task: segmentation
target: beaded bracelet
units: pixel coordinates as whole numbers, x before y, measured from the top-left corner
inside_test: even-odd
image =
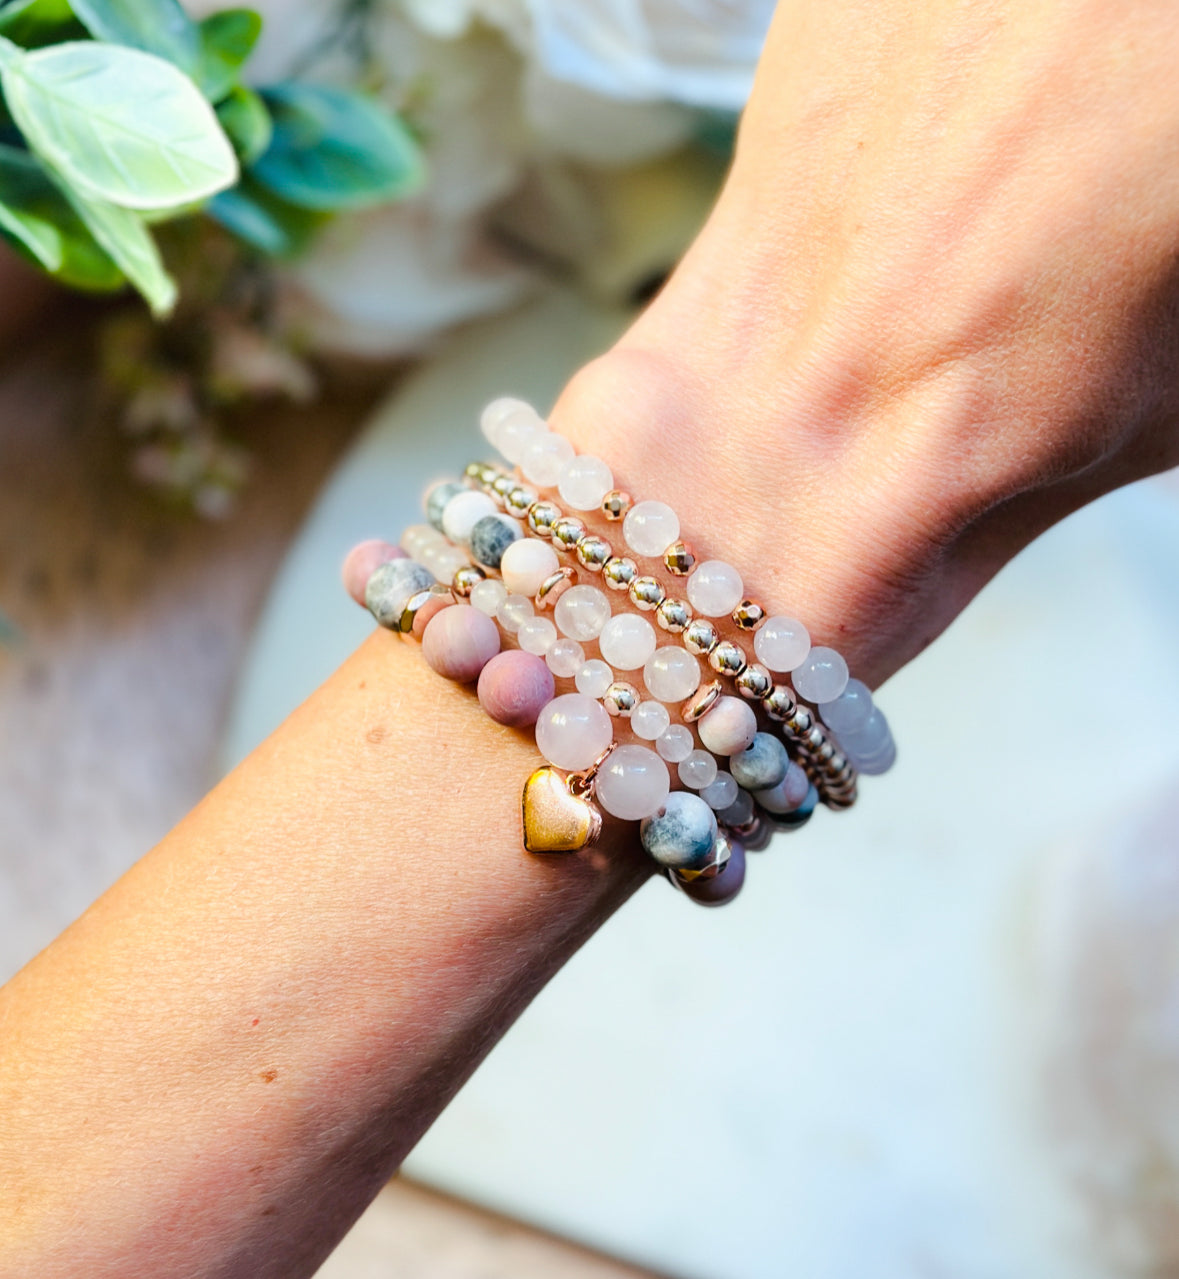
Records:
[[[427,664],[450,679],[477,684],[480,701],[494,720],[517,727],[533,726],[545,764],[526,779],[522,803],[524,847],[531,852],[577,851],[597,839],[604,811],[622,820],[640,820],[640,841],[674,884],[702,905],[730,901],[744,882],[745,849],[764,845],[772,831],[804,825],[819,801],[832,808],[848,808],[856,798],[858,773],[885,772],[896,757],[891,732],[865,685],[848,677],[846,662],[831,648],[813,646],[801,621],[768,612],[745,593],[738,571],[722,561],[698,561],[670,507],[654,501],[631,502],[602,460],[577,453],[523,401],[504,398],[487,406],[480,421],[485,435],[523,475],[496,463],[471,463],[460,480],[437,483],[425,495],[427,523],[406,529],[399,548],[375,541],[354,549],[344,567],[349,590],[384,626],[421,639]],[[618,523],[629,554],[616,554],[607,533]],[[628,599],[640,612],[613,612],[611,597]],[[675,764],[683,790],[672,790],[667,764]],[[661,645],[647,612],[672,643]],[[756,659],[751,661],[742,641],[751,634]],[[584,644],[596,644],[600,656],[587,656]]]

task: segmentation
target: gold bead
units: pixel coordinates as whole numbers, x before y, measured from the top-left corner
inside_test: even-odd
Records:
[[[519,486],[519,482],[515,476],[510,474],[500,473],[493,480],[490,486],[492,496],[502,504],[506,501],[506,497],[511,490]]]
[[[773,686],[772,676],[766,667],[758,663],[750,663],[736,678],[735,683],[739,694],[749,700],[760,701],[771,694]]]
[[[571,551],[575,549],[578,542],[586,533],[585,524],[575,517],[565,515],[558,518],[552,527],[551,536],[553,542],[560,550]]]
[[[517,484],[506,494],[504,501],[505,510],[516,518],[523,519],[533,504],[537,501],[538,495],[533,489]]]
[[[474,565],[466,565],[457,570],[452,580],[451,589],[458,598],[467,598],[476,584],[486,578],[484,570]]]
[[[540,500],[531,504],[528,509],[526,518],[529,529],[538,536],[551,536],[552,529],[555,524],[562,516],[562,511],[555,503],[545,500]]]
[[[681,705],[681,716],[684,721],[690,723],[697,721],[718,701],[723,692],[723,686],[719,680],[715,680],[707,685],[703,686],[690,698]]]
[[[661,602],[656,611],[656,619],[659,626],[666,631],[677,634],[683,632],[692,619],[692,611],[686,601],[668,597]]]
[[[484,469],[484,464],[479,462],[472,462],[467,464],[464,470],[464,479],[479,483]]]
[[[551,607],[568,587],[574,583],[576,576],[575,571],[567,566],[563,566],[547,578],[541,585],[534,599],[536,606],[541,609]]]
[[[646,576],[641,576],[633,579],[629,586],[629,594],[632,601],[640,610],[649,611],[655,609],[663,602],[665,595],[663,587],[654,577]]]
[[[705,618],[693,618],[682,632],[682,642],[687,650],[697,656],[707,656],[719,641],[718,633],[712,622]]]
[[[620,490],[615,489],[608,492],[602,500],[601,509],[607,520],[618,521],[624,518],[631,506],[631,499],[628,494]]]
[[[601,572],[604,566],[612,558],[612,548],[606,540],[594,534],[586,534],[576,544],[576,556],[580,564],[591,572]]]
[[[755,631],[766,618],[766,610],[758,603],[750,599],[745,599],[733,610],[732,619],[741,629],[748,631]]]
[[[683,540],[678,540],[670,545],[664,553],[664,560],[669,570],[677,576],[688,576],[696,565],[696,557],[692,549]]]
[[[713,670],[726,677],[734,678],[745,669],[747,662],[745,654],[739,645],[729,640],[722,640],[709,652],[708,661]]]
[[[633,560],[628,557],[620,557],[616,556],[609,559],[603,567],[603,577],[607,585],[612,589],[619,591],[627,590],[637,575],[637,566]]]
[[[797,703],[792,691],[787,685],[779,684],[774,686],[763,699],[763,705],[769,718],[778,721],[787,721],[797,708]]]

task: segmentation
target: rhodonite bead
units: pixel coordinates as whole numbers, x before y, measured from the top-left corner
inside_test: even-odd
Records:
[[[661,557],[666,549],[679,538],[680,527],[678,517],[671,507],[659,501],[641,501],[630,508],[623,521],[623,535],[628,547],[638,555],[650,557]]]
[[[744,750],[751,744],[757,731],[757,721],[753,710],[747,702],[736,696],[722,696],[715,703],[698,721],[697,730],[704,746],[717,755],[732,756]]]
[[[498,508],[494,500],[487,494],[473,490],[463,490],[451,498],[444,509],[442,518],[443,530],[448,538],[457,543],[466,544],[474,527],[484,516],[497,514]]]
[[[565,462],[560,468],[557,484],[562,499],[573,509],[583,511],[597,510],[608,492],[613,489],[613,477],[609,466],[601,459],[588,455],[579,455]]]
[[[575,685],[578,691],[588,696],[600,699],[614,681],[614,671],[606,662],[599,659],[588,659],[575,673]]]
[[[556,485],[562,466],[574,456],[573,446],[561,435],[547,431],[534,435],[524,446],[521,467],[524,476],[532,483],[545,489]]]
[[[479,674],[477,689],[479,700],[489,717],[499,723],[514,727],[527,727],[534,725],[543,708],[553,700],[555,688],[553,675],[543,660],[533,654],[517,650],[511,650],[492,656]]]
[[[713,854],[718,834],[717,818],[714,812],[698,795],[683,790],[667,794],[661,806],[653,809],[640,826],[640,839],[645,850],[658,864],[672,870],[699,870],[704,868]]]
[[[497,610],[496,618],[505,631],[511,634],[515,634],[522,623],[535,615],[532,601],[525,596],[510,594],[503,599]]]
[[[442,518],[445,507],[451,498],[464,491],[464,486],[457,481],[445,480],[432,485],[426,493],[424,505],[427,522],[439,532],[443,529]]]
[[[721,872],[710,878],[701,878],[681,885],[685,894],[698,904],[708,907],[722,906],[733,900],[743,888],[746,871],[746,851],[743,843],[722,833],[717,839],[728,839],[729,855]]]
[[[846,688],[838,698],[820,703],[819,712],[825,724],[836,733],[854,733],[866,723],[874,708],[872,697],[868,687],[857,679],[849,679]]]
[[[770,787],[752,788],[756,802],[769,813],[783,814],[795,811],[805,802],[811,788],[810,780],[804,770],[797,763],[791,762],[781,780]]]
[[[444,608],[452,606],[456,601],[448,587],[438,584],[423,591],[410,596],[403,611],[400,627],[401,633],[412,633],[414,637],[420,640],[423,636],[426,627],[433,616]]]
[[[623,820],[639,820],[655,812],[669,799],[670,779],[666,764],[656,753],[647,747],[627,744],[615,747],[599,769],[595,782],[595,796],[604,810]]]
[[[576,585],[568,588],[557,601],[554,610],[554,616],[558,629],[568,637],[583,642],[597,638],[611,617],[610,603],[605,593],[596,587],[587,585]]]
[[[692,751],[678,765],[678,776],[683,785],[693,790],[699,791],[710,785],[716,778],[718,770],[715,758],[709,751],[697,749]]]
[[[731,613],[741,601],[743,596],[743,585],[741,577],[735,568],[725,562],[717,560],[708,560],[698,565],[687,579],[686,588],[689,601],[696,611],[706,617],[721,617]]]
[[[476,680],[485,665],[500,650],[500,634],[494,622],[476,609],[467,607],[449,607],[431,617],[422,637],[422,649],[425,660],[437,673],[457,682],[466,683]]]
[[[772,672],[791,672],[805,660],[810,650],[810,637],[804,625],[796,619],[781,615],[768,617],[755,634],[754,646],[757,657]]]
[[[735,802],[740,792],[740,788],[734,777],[727,771],[719,770],[712,782],[700,790],[701,797],[716,811],[726,809]]]
[[[694,749],[694,740],[691,731],[683,724],[671,724],[656,740],[656,750],[664,760],[670,763],[679,763]]]
[[[643,700],[631,714],[630,721],[632,731],[640,738],[650,741],[656,741],[670,727],[670,715],[667,709],[661,702],[654,700]]]
[[[567,770],[587,769],[610,745],[614,736],[611,719],[599,702],[580,693],[568,693],[556,697],[543,708],[536,721],[536,741],[541,754],[554,766]]]
[[[655,650],[645,663],[643,669],[644,684],[652,696],[661,702],[670,703],[680,702],[693,694],[699,686],[701,674],[699,662],[689,653],[679,647],[668,645]]]
[[[379,539],[371,539],[354,546],[344,560],[341,571],[343,582],[350,596],[361,606],[365,606],[365,592],[369,577],[380,565],[394,560],[408,558],[401,548]]]
[[[515,542],[523,538],[523,532],[518,522],[507,515],[497,514],[482,517],[472,528],[469,541],[472,559],[482,567],[494,570],[499,570],[504,552]]]
[[[546,663],[557,678],[573,678],[581,667],[585,664],[585,657],[583,648],[577,641],[566,638],[560,638],[551,646],[545,656]]]
[[[436,582],[433,574],[421,564],[409,559],[396,559],[379,565],[370,575],[365,587],[365,604],[379,624],[390,629],[398,629],[406,600],[415,593],[423,590]]]
[[[542,658],[557,639],[556,627],[547,617],[533,616],[521,622],[516,632],[517,642],[523,651]]]
[[[844,692],[848,681],[848,669],[846,661],[835,649],[819,646],[811,649],[807,657],[793,672],[792,681],[796,692],[809,701],[816,703],[834,701]]]
[[[777,786],[786,777],[790,763],[785,747],[779,738],[764,732],[757,732],[749,746],[745,750],[731,756],[729,760],[730,771],[739,785],[746,789],[755,791]]]
[[[503,396],[491,401],[482,411],[480,418],[480,427],[484,436],[493,447],[498,447],[497,431],[504,420],[509,414],[522,410],[530,410],[531,406],[517,397]]]
[[[500,606],[509,594],[503,582],[492,579],[486,579],[474,584],[471,589],[469,596],[471,606],[491,617],[496,617]]]
[[[545,580],[559,569],[560,563],[557,553],[553,546],[536,538],[521,538],[507,546],[498,565],[504,585],[509,592],[530,597],[535,595]]]
[[[620,614],[610,618],[603,627],[598,638],[599,646],[603,659],[616,669],[627,671],[636,670],[642,667],[656,650],[656,631],[646,619],[630,614]]]

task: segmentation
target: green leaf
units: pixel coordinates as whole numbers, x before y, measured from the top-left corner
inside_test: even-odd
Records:
[[[270,116],[260,96],[251,89],[238,85],[216,106],[216,114],[243,166],[247,167],[259,158],[268,148],[273,132]]]
[[[246,176],[237,187],[219,194],[206,206],[206,212],[239,239],[268,256],[283,258],[294,256],[305,248],[330,215],[301,208],[286,203]]]
[[[330,210],[371,206],[405,195],[419,185],[424,174],[420,151],[407,129],[393,114],[369,98],[340,89],[292,83],[262,91],[273,118],[274,134],[270,147],[251,169],[257,180],[287,202],[309,209]]]
[[[68,0],[16,0],[0,9],[0,34],[24,48],[33,48],[85,36],[85,30],[74,16]]]
[[[93,42],[70,42],[26,54],[0,43],[0,78],[10,111],[31,148],[83,195],[133,209],[168,208],[200,200],[232,184],[238,177],[237,161],[211,107],[188,78],[169,62],[138,50]]]
[[[189,74],[193,73],[200,57],[201,43],[198,29],[176,0],[71,0],[73,11],[95,39],[144,51],[168,60]]]
[[[199,26],[200,54],[194,77],[201,89],[212,102],[220,102],[236,83],[240,71],[253,49],[262,28],[262,18],[256,11],[245,9],[229,9],[211,14]]]

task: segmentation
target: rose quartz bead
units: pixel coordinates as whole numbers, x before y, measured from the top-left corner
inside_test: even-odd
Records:
[[[595,784],[595,794],[604,811],[624,820],[639,820],[656,812],[669,796],[670,778],[666,764],[655,752],[646,747],[628,744],[617,746],[609,755],[599,771]]]
[[[757,731],[757,722],[755,714],[748,702],[741,698],[732,696],[722,696],[697,723],[697,731],[704,746],[716,755],[731,756],[745,750],[752,742]]]
[[[599,702],[580,693],[558,695],[544,707],[536,721],[536,743],[542,755],[557,768],[576,770],[590,767],[613,740],[613,726],[609,715]]]
[[[365,587],[373,571],[382,564],[395,559],[408,558],[401,548],[379,539],[370,539],[355,546],[347,555],[342,566],[342,579],[349,594],[360,606],[365,606]]]
[[[553,699],[555,688],[553,675],[542,658],[520,650],[500,652],[490,659],[479,673],[477,691],[480,702],[489,717],[499,723],[514,727],[527,727],[534,724],[544,707]]]
[[[485,614],[470,606],[457,606],[444,609],[433,617],[427,625],[422,640],[423,657],[437,673],[457,682],[468,683],[477,679],[484,666],[500,650],[500,632],[494,621]]]

